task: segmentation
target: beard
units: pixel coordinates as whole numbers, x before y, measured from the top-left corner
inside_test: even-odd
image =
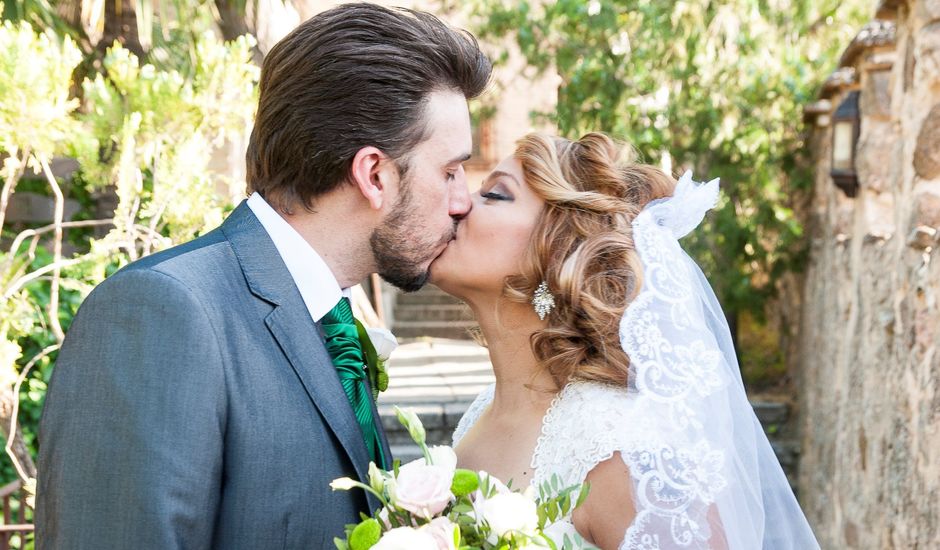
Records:
[[[423,217],[414,204],[411,190],[413,186],[403,181],[403,192],[397,203],[387,217],[373,232],[370,238],[370,245],[375,259],[377,271],[384,280],[406,292],[413,292],[422,288],[430,278],[429,268],[421,266],[435,257],[436,251],[451,241],[455,236],[457,224],[456,219],[450,228],[440,238],[432,240],[422,236]]]

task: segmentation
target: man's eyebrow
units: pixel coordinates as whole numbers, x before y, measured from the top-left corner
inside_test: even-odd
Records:
[[[472,156],[470,152],[464,153],[447,162],[446,165],[451,165],[468,161]]]

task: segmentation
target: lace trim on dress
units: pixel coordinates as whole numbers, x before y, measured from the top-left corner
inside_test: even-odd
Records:
[[[452,437],[452,446],[456,447],[470,429],[476,422],[485,410],[493,398],[495,388],[495,384],[491,384],[484,389],[474,400],[458,422]]]
[[[629,430],[623,430],[629,416],[626,389],[593,382],[573,381],[566,386],[553,401],[544,418],[540,436],[536,445],[532,460],[533,475],[532,482],[535,486],[547,481],[554,475],[559,476],[563,486],[581,484],[592,469],[629,443],[625,439]]]

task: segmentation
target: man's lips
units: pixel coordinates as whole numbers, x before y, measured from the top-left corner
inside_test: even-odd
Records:
[[[451,236],[449,240],[439,245],[439,250],[431,260],[432,264],[438,260],[446,251],[457,239],[457,230]]]

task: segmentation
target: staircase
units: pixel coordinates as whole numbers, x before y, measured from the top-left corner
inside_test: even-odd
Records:
[[[393,331],[403,345],[393,353],[389,366],[390,388],[379,397],[379,410],[394,456],[404,463],[420,457],[419,451],[394,414],[394,405],[413,408],[425,426],[428,445],[451,444],[451,436],[459,420],[478,393],[495,380],[486,350],[472,341],[470,330],[477,326],[467,305],[430,284],[421,290],[413,293],[398,293],[395,299]],[[757,417],[763,427],[780,462],[790,481],[794,485],[800,447],[794,433],[794,423],[789,420],[789,404],[757,397],[751,401]]]
[[[405,463],[420,456],[419,450],[395,415],[394,406],[411,408],[418,414],[426,431],[428,445],[450,444],[452,434],[458,422],[477,395],[495,380],[487,351],[471,341],[427,338],[404,344],[393,353],[389,363],[389,389],[380,395],[378,405],[382,423],[388,437],[393,456]]]
[[[392,330],[399,339],[409,339],[423,337],[430,337],[463,340],[471,339],[469,330],[477,326],[473,319],[471,311],[464,303],[431,285],[427,286],[414,293],[397,293],[394,309],[394,322]]]
[[[389,363],[390,386],[388,390],[380,395],[378,405],[382,423],[388,437],[393,456],[405,463],[420,457],[420,453],[407,432],[398,421],[394,411],[394,405],[411,408],[417,413],[425,428],[428,445],[451,445],[451,436],[459,420],[478,393],[494,381],[491,365],[486,350],[472,341],[423,338],[405,343],[394,352]],[[768,436],[770,443],[791,483],[791,487],[795,487],[799,447],[795,434],[795,422],[789,418],[790,407],[787,403],[756,397],[750,401],[757,417]]]

